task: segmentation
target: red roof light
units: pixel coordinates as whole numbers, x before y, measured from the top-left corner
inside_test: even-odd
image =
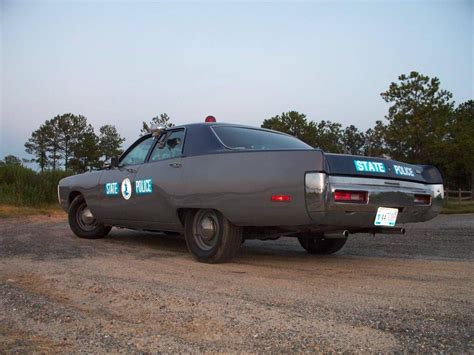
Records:
[[[216,118],[214,116],[210,115],[206,117],[205,120],[206,123],[212,123],[216,122]]]

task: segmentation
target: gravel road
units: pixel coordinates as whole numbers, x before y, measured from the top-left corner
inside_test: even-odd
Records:
[[[375,352],[400,351],[429,352],[473,352],[474,316],[474,215],[443,215],[429,222],[408,227],[405,236],[353,236],[339,254],[325,257],[309,256],[291,237],[275,241],[246,241],[234,263],[216,265],[196,264],[187,252],[183,238],[114,229],[109,237],[101,240],[81,240],[72,235],[64,218],[0,219],[0,352],[176,352],[227,351],[238,352],[349,351]]]

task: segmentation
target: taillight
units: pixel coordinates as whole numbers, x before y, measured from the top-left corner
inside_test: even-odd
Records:
[[[430,205],[431,203],[431,197],[430,195],[420,194],[415,194],[414,197],[414,203],[417,204],[426,205]]]
[[[287,195],[274,195],[271,197],[271,201],[276,202],[290,202],[291,200],[291,196]]]
[[[337,190],[335,191],[334,192],[334,200],[335,202],[356,203],[367,203],[368,199],[368,192],[366,191],[355,191],[341,190]]]

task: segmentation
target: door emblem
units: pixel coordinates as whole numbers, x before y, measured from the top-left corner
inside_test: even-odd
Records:
[[[149,194],[153,192],[153,188],[152,179],[150,178],[148,179],[140,180],[136,180],[135,183],[135,193],[138,194]]]
[[[111,182],[105,184],[105,194],[109,196],[119,195],[119,186],[118,182]]]
[[[131,182],[129,178],[126,178],[122,181],[121,186],[121,191],[122,195],[125,200],[129,200],[132,194],[132,187]]]

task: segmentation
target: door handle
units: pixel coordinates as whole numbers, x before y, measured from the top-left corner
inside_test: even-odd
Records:
[[[182,164],[180,163],[170,163],[169,166],[175,168],[181,168],[182,166]]]

